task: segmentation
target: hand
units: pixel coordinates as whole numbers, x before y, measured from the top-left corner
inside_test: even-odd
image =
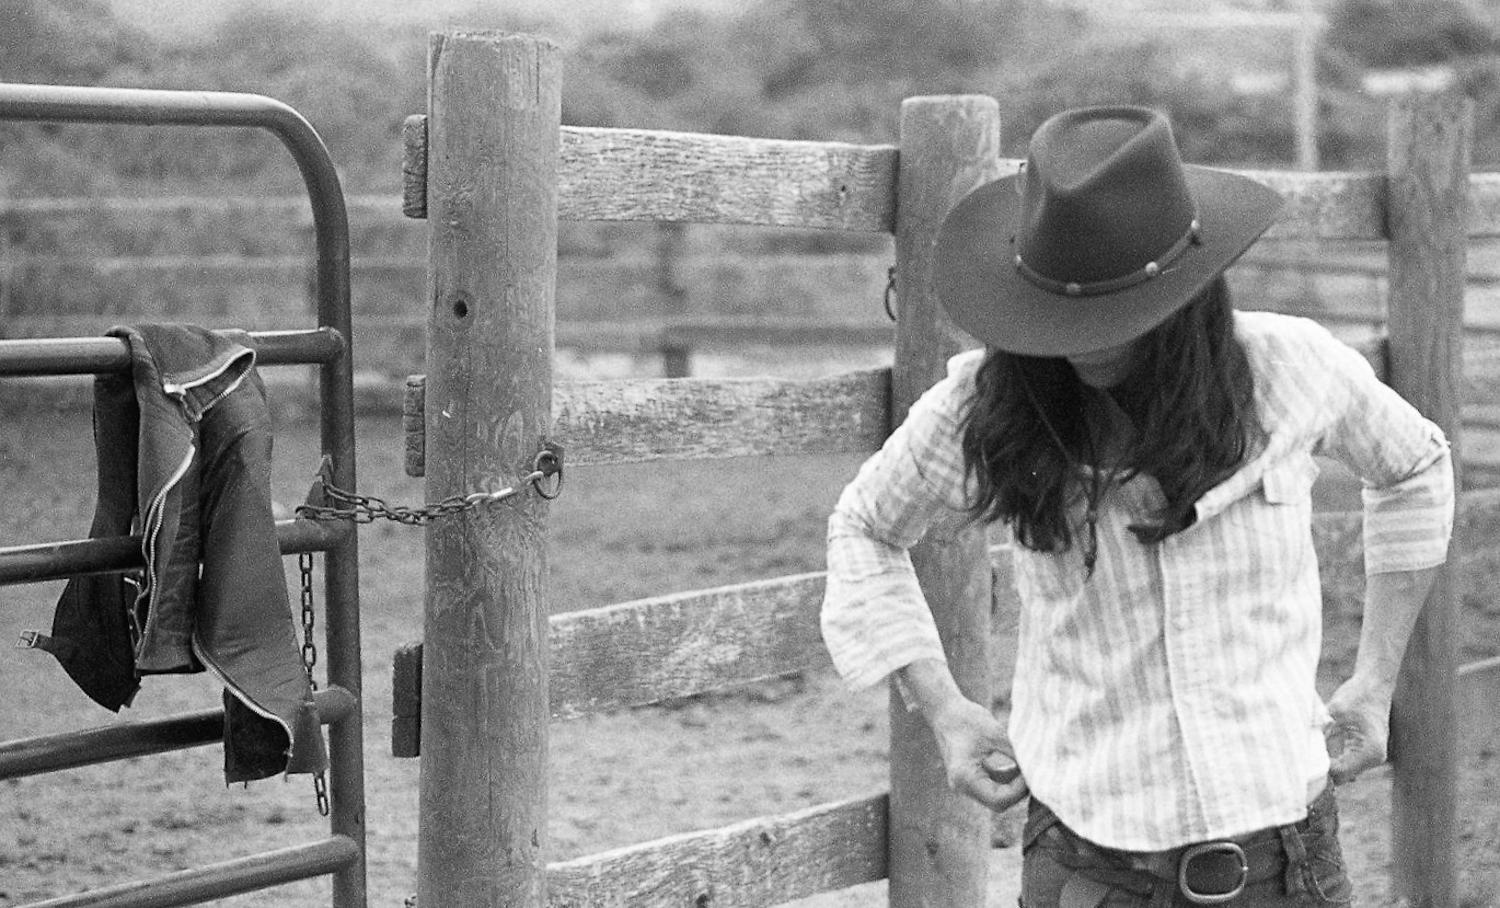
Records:
[[[1003,811],[1027,797],[1028,788],[1013,755],[1013,751],[1004,727],[989,710],[967,699],[955,698],[932,717],[931,723],[950,787],[997,812]]]
[[[1333,745],[1331,775],[1335,784],[1351,783],[1363,771],[1380,765],[1386,762],[1392,692],[1388,687],[1368,680],[1357,673],[1336,690],[1326,704],[1333,721],[1324,734]]]

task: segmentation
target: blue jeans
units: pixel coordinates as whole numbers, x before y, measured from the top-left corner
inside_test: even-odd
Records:
[[[1073,833],[1044,805],[1033,799],[1023,834],[1022,908],[1190,908],[1196,904],[1181,890],[1176,870],[1179,866],[1177,853],[1141,855],[1097,847]],[[1305,820],[1238,838],[1250,868],[1242,892],[1224,904],[1233,908],[1285,908],[1289,906],[1350,906],[1353,894],[1339,845],[1337,803],[1331,785],[1311,803]],[[1200,893],[1224,892],[1215,879],[1197,884],[1190,880],[1189,887],[1201,885]],[[1237,862],[1229,886],[1240,877]],[[1219,856],[1211,855],[1200,863],[1211,864]]]

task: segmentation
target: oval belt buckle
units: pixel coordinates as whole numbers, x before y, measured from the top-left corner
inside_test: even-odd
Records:
[[[1188,847],[1181,855],[1178,872],[1178,885],[1181,892],[1191,903],[1202,905],[1214,905],[1226,903],[1238,897],[1244,890],[1248,882],[1249,868],[1248,861],[1242,846],[1230,841],[1202,843]],[[1197,893],[1188,882],[1188,869],[1194,859],[1208,854],[1223,854],[1236,859],[1238,863],[1239,879],[1229,891],[1222,893]]]

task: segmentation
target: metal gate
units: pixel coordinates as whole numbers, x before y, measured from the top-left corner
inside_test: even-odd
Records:
[[[252,333],[259,365],[318,364],[321,444],[332,485],[357,489],[355,478],[348,225],[340,181],[322,139],[296,110],[270,98],[249,94],[0,84],[0,119],[55,122],[254,127],[270,130],[293,155],[311,200],[316,246],[317,326],[309,329]],[[159,879],[121,884],[38,904],[127,908],[186,905],[322,875],[332,876],[334,908],[362,908],[366,904],[365,843],[357,538],[352,522],[299,519],[277,522],[276,531],[282,554],[325,552],[327,682],[316,694],[320,714],[328,726],[330,835],[320,840],[179,872]],[[222,710],[209,710],[159,719],[0,743],[0,780],[215,743],[222,739]],[[44,543],[0,548],[0,586],[141,568],[143,562],[138,536]],[[123,339],[100,337],[0,341],[0,376],[83,375],[130,371],[128,352]]]

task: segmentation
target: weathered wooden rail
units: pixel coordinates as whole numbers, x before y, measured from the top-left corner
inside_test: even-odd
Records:
[[[429,495],[439,498],[524,472],[537,444],[560,441],[569,463],[821,451],[871,451],[965,341],[942,317],[931,295],[929,245],[944,211],[971,188],[1015,165],[998,157],[998,105],[979,97],[912,98],[903,104],[900,145],[870,147],[641,131],[560,128],[558,51],[531,38],[453,31],[433,37],[428,115],[407,123],[407,213],[430,220],[427,377],[410,388],[414,467],[425,472]],[[425,644],[402,651],[402,675],[421,680],[398,695],[401,732],[423,760],[417,897],[422,905],[763,905],[886,877],[893,906],[984,903],[988,817],[947,790],[929,734],[893,703],[891,793],[549,865],[544,844],[548,718],[685,694],[805,667],[824,658],[813,633],[820,581],[810,575],[615,606],[601,612],[549,620],[544,562],[545,502],[520,501],[429,529]],[[555,231],[557,218],[707,222],[890,232],[896,236],[898,314],[892,370],[809,382],[601,382],[553,386]],[[1468,174],[1468,112],[1462,101],[1445,96],[1407,99],[1393,109],[1388,171],[1356,174],[1257,173],[1290,200],[1273,235],[1390,242],[1391,333],[1372,355],[1385,377],[1460,441],[1457,404],[1465,237],[1500,235],[1500,183]],[[1393,817],[1397,893],[1415,904],[1455,906],[1454,585],[1448,576],[1428,603],[1413,643],[1397,704]],[[920,544],[913,555],[961,687],[983,703],[992,688],[989,622],[992,580],[980,531]]]

